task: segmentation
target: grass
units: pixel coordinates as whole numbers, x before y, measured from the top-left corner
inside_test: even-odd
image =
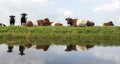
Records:
[[[15,26],[10,26],[6,27],[0,27],[0,41],[1,41],[0,43],[12,43],[21,44],[25,43],[40,44],[75,44],[88,45],[86,44],[93,45],[108,45],[106,44],[113,45],[120,45],[119,40],[120,42],[120,28],[119,26],[111,27],[96,27],[98,26],[92,27],[67,27],[69,26],[59,27],[44,26],[36,27],[31,27]]]

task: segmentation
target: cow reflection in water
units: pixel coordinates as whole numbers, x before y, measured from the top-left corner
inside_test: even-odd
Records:
[[[47,51],[50,45],[36,45],[36,49],[43,49],[43,51]]]
[[[66,46],[68,47],[64,50],[68,52],[72,51],[76,51],[80,50],[81,51],[85,51],[89,49],[90,48],[95,47],[91,45],[82,46],[76,45],[73,45],[71,44]]]
[[[19,51],[20,53],[18,54],[22,56],[26,54],[24,53],[25,47],[21,45],[19,47]]]
[[[29,43],[24,46],[27,48],[31,48],[32,46],[33,45]]]
[[[43,51],[47,51],[49,49],[50,45],[38,45],[26,44],[25,47],[28,48],[34,48],[39,49],[43,49]]]
[[[8,45],[8,49],[7,52],[9,53],[13,52],[13,46]]]

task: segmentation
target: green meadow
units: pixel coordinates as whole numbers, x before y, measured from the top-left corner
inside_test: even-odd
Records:
[[[62,26],[58,27],[46,26],[33,27],[17,26],[9,26],[5,27],[0,27],[0,43],[3,44],[1,43],[14,44],[24,44],[28,43],[35,44],[72,44],[89,45],[120,45],[120,28],[119,26],[109,27],[97,27],[99,26],[91,27],[78,27]]]

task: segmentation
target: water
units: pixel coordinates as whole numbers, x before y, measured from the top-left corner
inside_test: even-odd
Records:
[[[9,46],[5,44],[1,44],[0,47],[0,64],[120,64],[120,46],[92,46],[86,45],[88,46],[72,45],[24,45],[26,46],[19,45]]]

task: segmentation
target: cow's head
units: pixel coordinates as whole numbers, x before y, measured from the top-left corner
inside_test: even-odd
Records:
[[[72,22],[72,18],[68,18],[64,19],[67,21],[67,24],[71,24]]]
[[[47,18],[43,19],[45,20],[45,26],[49,26],[51,23],[49,19]]]
[[[26,16],[28,15],[25,13],[20,14],[25,17]]]
[[[114,26],[113,22],[111,21],[107,22],[111,25],[109,26]]]
[[[13,18],[16,16],[12,15],[8,17]]]
[[[94,26],[95,25],[94,22],[88,20],[87,22],[87,26]]]

